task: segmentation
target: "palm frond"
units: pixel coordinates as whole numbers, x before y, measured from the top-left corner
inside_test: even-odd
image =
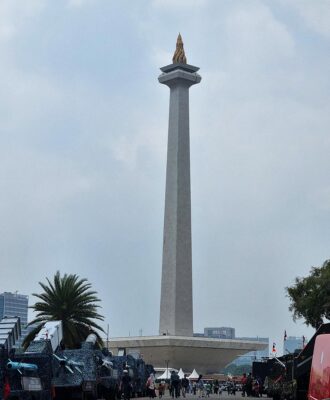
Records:
[[[64,343],[66,347],[71,348],[79,346],[86,338],[91,331],[97,335],[99,345],[103,343],[98,331],[105,333],[103,328],[96,323],[95,320],[103,321],[104,317],[97,312],[100,307],[100,300],[97,296],[97,292],[92,290],[91,284],[84,278],[80,278],[75,274],[64,274],[62,277],[58,270],[52,280],[46,277],[46,283],[40,282],[39,283],[44,292],[32,294],[39,300],[31,307],[35,312],[37,317],[28,325],[39,324],[37,328],[30,333],[25,340],[26,347],[29,342],[40,329],[45,322],[53,320],[62,320],[63,329]]]

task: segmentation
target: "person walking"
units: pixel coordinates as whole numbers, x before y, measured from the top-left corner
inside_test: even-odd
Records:
[[[217,396],[219,389],[219,381],[217,380],[215,380],[213,387],[214,394],[216,394]]]
[[[258,380],[256,379],[253,384],[253,395],[256,397],[260,397],[260,386]]]
[[[128,374],[128,370],[124,369],[126,370],[123,370],[123,375],[121,379],[121,391],[123,395],[124,400],[130,400],[131,392],[131,379],[129,375]]]
[[[158,391],[159,399],[161,399],[163,397],[165,389],[165,382],[163,381],[161,381],[158,386]]]
[[[184,397],[186,397],[186,393],[189,392],[189,381],[186,375],[185,374],[181,381],[182,391],[183,398]]]
[[[236,389],[237,390],[235,382],[232,382],[231,395],[232,393],[235,397],[236,393]]]
[[[155,374],[151,373],[146,383],[149,398],[154,398],[156,397],[155,390],[155,380],[154,375]]]
[[[231,393],[231,382],[228,381],[227,384],[227,391],[228,397]]]
[[[211,385],[208,381],[205,386],[206,390],[206,397],[210,397],[211,389]]]
[[[170,382],[172,390],[172,398],[176,398],[180,397],[180,379],[178,374],[174,371],[172,371],[171,374]]]
[[[198,396],[199,398],[204,397],[204,382],[202,378],[202,376],[200,373],[196,386],[197,384]]]
[[[241,379],[242,391],[242,397],[245,397],[246,395],[246,386],[247,380],[246,373],[243,373],[243,375]]]
[[[252,396],[252,386],[253,382],[252,375],[250,372],[247,377],[246,384],[246,395],[249,396],[247,397]]]

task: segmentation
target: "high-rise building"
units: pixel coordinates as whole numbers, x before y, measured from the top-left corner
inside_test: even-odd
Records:
[[[239,365],[252,365],[253,360],[254,361],[258,361],[264,358],[269,357],[269,338],[259,337],[238,337],[240,338],[236,338],[236,340],[249,341],[254,341],[264,343],[264,349],[257,350],[249,352],[238,357],[232,362],[232,364]]]
[[[20,317],[21,323],[22,328],[27,324],[28,314],[28,296],[16,293],[5,292],[0,294],[0,320],[5,317]]]
[[[204,337],[216,338],[227,339],[235,339],[235,328],[229,327],[208,327],[204,328]]]
[[[294,353],[296,349],[297,350],[302,350],[304,345],[303,341],[303,337],[288,336],[284,341],[283,346],[283,354]]]
[[[197,333],[193,336],[199,337],[203,337],[223,339],[234,339],[238,341],[242,340],[243,341],[258,342],[264,344],[264,348],[246,353],[234,359],[231,363],[237,365],[251,365],[253,361],[262,359],[269,356],[269,338],[255,337],[235,337],[235,328],[229,327],[205,327],[204,330],[204,334],[199,334]]]

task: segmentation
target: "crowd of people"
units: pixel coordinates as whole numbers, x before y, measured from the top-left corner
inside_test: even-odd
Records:
[[[261,397],[262,395],[262,385],[260,381],[256,378],[254,378],[250,372],[248,375],[245,372],[241,380],[242,388],[242,396],[245,397],[245,396],[250,397]]]
[[[146,382],[147,396],[152,399],[158,396],[160,400],[165,394],[165,389],[169,390],[169,393],[172,398],[186,397],[186,394],[191,393],[199,398],[210,397],[210,394],[215,394],[221,396],[224,390],[226,391],[228,395],[235,395],[239,388],[240,389],[243,397],[258,397],[262,395],[262,386],[257,379],[253,378],[250,372],[248,375],[244,373],[241,380],[238,384],[233,381],[227,381],[226,383],[220,384],[218,380],[210,381],[204,381],[203,376],[200,374],[197,380],[190,381],[186,375],[181,379],[176,371],[172,371],[168,382],[162,381],[157,383],[154,374],[150,374]],[[121,382],[121,389],[124,400],[130,400],[131,380],[126,370],[125,369]]]
[[[222,395],[222,387],[217,380],[211,382],[209,381],[204,381],[202,375],[199,375],[198,379],[193,381],[188,380],[186,374],[181,380],[177,372],[173,371],[171,373],[170,379],[168,384],[164,381],[159,382],[156,386],[154,374],[150,375],[147,382],[147,386],[149,398],[153,398],[157,396],[156,389],[158,392],[158,396],[160,399],[164,396],[166,387],[169,391],[169,393],[172,399],[181,397],[185,398],[188,392],[199,397],[197,398],[208,397],[212,394]],[[226,386],[229,394],[236,394],[236,385],[229,382]]]

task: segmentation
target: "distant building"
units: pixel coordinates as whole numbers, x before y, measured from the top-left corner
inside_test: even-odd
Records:
[[[204,334],[205,333],[193,333],[193,337],[205,337]]]
[[[261,350],[254,351],[243,354],[232,361],[231,364],[240,365],[252,365],[252,362],[256,360],[261,360],[261,359],[269,356],[269,338],[257,337],[235,337],[235,328],[229,327],[205,327],[204,330],[204,334],[200,333],[194,333],[194,337],[204,337],[224,339],[233,339],[237,340],[257,342],[261,342],[265,344],[265,349]]]
[[[236,338],[236,340],[253,341],[263,342],[265,345],[265,349],[256,351],[253,351],[240,356],[233,360],[232,364],[239,365],[252,365],[253,360],[254,361],[261,360],[261,359],[269,356],[269,338],[255,337],[239,337],[241,338]]]
[[[19,339],[14,347],[18,348],[23,346],[22,345],[24,340],[27,335],[38,326],[38,324],[34,324],[32,325],[26,326],[22,328],[21,335]]]
[[[303,337],[288,336],[284,341],[283,344],[283,354],[294,353],[296,349],[297,350],[302,350],[304,345],[303,341]]]
[[[16,293],[5,292],[0,294],[0,320],[5,317],[20,317],[22,327],[26,327],[28,316],[28,296]]]
[[[235,339],[235,328],[229,327],[208,327],[204,328],[204,337],[214,338],[231,339]]]
[[[204,333],[194,333],[194,337],[203,337],[223,339],[229,339],[237,341],[248,342],[256,342],[264,344],[264,348],[260,350],[251,351],[244,354],[243,350],[241,355],[228,363],[227,366],[232,365],[238,366],[243,365],[252,365],[253,361],[258,361],[264,358],[269,357],[269,337],[236,337],[235,332],[235,328],[229,327],[204,327]]]

